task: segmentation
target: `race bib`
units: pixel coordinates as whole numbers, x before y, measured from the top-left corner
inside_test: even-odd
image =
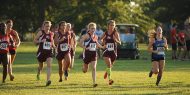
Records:
[[[67,51],[68,49],[68,44],[66,43],[62,43],[64,44],[60,44],[60,50],[63,51]]]
[[[164,48],[165,47],[157,47],[158,55],[165,55]]]
[[[12,46],[15,47],[15,42],[14,43],[13,41]]]
[[[106,47],[108,50],[109,51],[114,51],[114,43],[107,43]]]
[[[90,43],[89,48],[90,51],[96,51],[96,43]]]
[[[51,48],[51,42],[44,42],[43,45],[43,49],[50,50]]]
[[[5,43],[1,43],[0,45],[0,49],[4,50],[5,49],[7,48],[7,44]]]

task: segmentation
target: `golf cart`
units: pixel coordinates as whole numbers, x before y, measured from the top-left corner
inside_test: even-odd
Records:
[[[140,57],[140,56],[138,48],[138,44],[136,35],[136,31],[137,33],[138,31],[139,26],[136,24],[116,24],[117,29],[120,35],[121,43],[121,45],[118,45],[117,50],[117,57],[118,59],[121,58],[139,59]]]

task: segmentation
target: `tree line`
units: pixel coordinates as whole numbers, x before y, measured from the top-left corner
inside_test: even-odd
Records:
[[[26,33],[31,32],[35,32],[41,25],[44,20],[48,20],[52,21],[54,25],[63,20],[74,24],[74,29],[76,33],[80,33],[80,30],[85,27],[86,24],[92,21],[100,25],[104,29],[106,29],[106,22],[111,19],[115,20],[119,23],[131,23],[140,24],[142,33],[145,34],[148,29],[154,27],[156,23],[163,22],[169,22],[173,19],[178,20],[176,21],[182,22],[185,18],[189,16],[190,13],[188,12],[190,8],[188,4],[190,4],[190,0],[0,0],[0,21],[4,21],[7,19],[12,19],[15,23],[14,27],[20,34],[22,39]]]

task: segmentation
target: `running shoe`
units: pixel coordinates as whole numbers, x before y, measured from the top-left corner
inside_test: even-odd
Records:
[[[115,82],[113,80],[109,80],[109,85],[111,85]]]
[[[62,79],[59,79],[59,82],[62,82]]]
[[[13,81],[14,79],[14,75],[11,75],[10,77],[10,81]]]
[[[46,82],[46,86],[49,86],[51,84],[51,80],[50,80]]]
[[[97,87],[99,85],[97,84],[93,84],[93,87]]]

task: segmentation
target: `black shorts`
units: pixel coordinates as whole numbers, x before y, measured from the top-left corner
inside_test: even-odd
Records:
[[[172,43],[172,50],[177,50],[177,43]]]
[[[42,63],[46,61],[47,59],[47,58],[51,57],[52,58],[53,57],[53,53],[51,52],[37,52],[37,57],[38,61]]]
[[[185,46],[185,44],[183,44],[180,42],[178,42],[178,46],[183,47],[181,46]]]
[[[98,60],[97,59],[97,52],[86,51],[84,52],[83,53],[83,61],[85,64],[89,64],[90,62]]]
[[[155,61],[165,60],[165,57],[152,57],[151,61],[153,61],[151,62]]]
[[[111,59],[111,62],[114,62],[116,60],[117,56],[115,52],[116,51],[106,51],[104,52],[103,53],[103,57],[107,57]]]
[[[187,51],[190,51],[190,40],[188,40],[187,39],[186,44]]]
[[[66,55],[71,52],[67,51],[65,52],[58,52],[57,56],[56,54],[56,59],[60,61],[64,59],[65,55]]]
[[[0,54],[0,65],[2,62],[3,65],[7,65],[8,63],[8,56],[7,58],[8,54],[6,53],[4,54]]]
[[[9,50],[9,54],[11,55],[15,55],[16,54],[16,50]]]

